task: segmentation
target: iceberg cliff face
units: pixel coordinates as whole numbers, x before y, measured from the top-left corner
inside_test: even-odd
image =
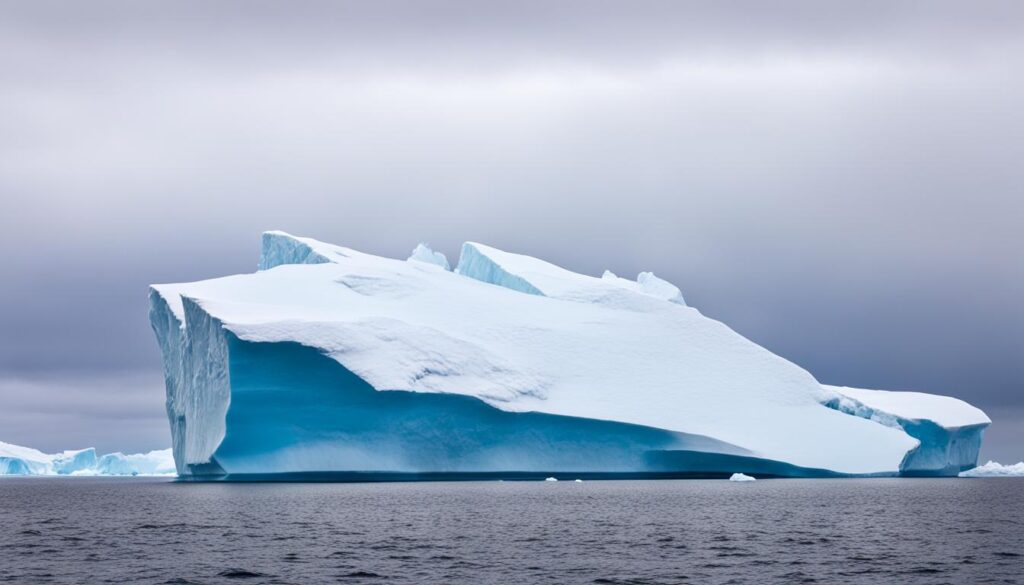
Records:
[[[977,420],[977,440],[929,439],[906,419],[883,421],[852,408],[838,408],[837,390],[821,386],[809,373],[686,306],[678,287],[645,272],[635,282],[606,273],[601,279],[575,273],[546,262],[474,243],[465,243],[456,270],[423,245],[406,261],[389,259],[278,232],[264,233],[259,272],[186,284],[156,285],[151,289],[151,321],[163,353],[174,458],[180,475],[215,475],[326,472],[474,473],[562,471],[644,473],[756,473],[760,476],[911,473],[921,468],[947,475],[974,463],[984,422]],[[932,443],[948,442],[941,467]]]
[[[975,467],[984,431],[992,421],[979,409],[955,398],[916,392],[894,392],[830,386],[824,386],[837,394],[834,398],[827,401],[826,406],[888,426],[901,429],[918,441],[919,445],[907,453],[900,467],[906,475],[950,476]]]

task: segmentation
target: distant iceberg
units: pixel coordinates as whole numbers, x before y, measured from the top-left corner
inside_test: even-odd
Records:
[[[97,457],[95,449],[91,448],[54,454],[46,454],[35,449],[0,442],[0,475],[55,475],[78,476],[101,475],[135,476],[140,475],[167,476],[176,474],[172,451],[168,449],[139,454],[125,455],[121,453],[113,453]]]
[[[751,482],[756,481],[756,478],[742,473],[734,473],[729,477],[729,481],[736,482]]]
[[[645,271],[634,282],[606,271],[601,278],[579,274],[541,260],[472,242],[464,243],[456,268],[449,272],[447,258],[420,244],[407,261],[385,258],[277,231],[264,233],[258,272],[190,283],[152,286],[150,320],[162,351],[175,465],[180,476],[241,477],[274,474],[346,473],[421,474],[610,473],[721,477],[740,472],[756,476],[953,475],[975,466],[984,428],[991,422],[983,412],[957,399],[918,393],[876,391],[823,386],[811,374],[686,305],[678,287]]]
[[[990,461],[985,464],[963,472],[959,473],[959,477],[971,478],[990,477],[1024,477],[1024,462],[1020,462],[1012,465],[1002,465],[994,461]]]

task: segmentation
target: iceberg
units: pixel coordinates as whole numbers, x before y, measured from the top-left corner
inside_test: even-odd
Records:
[[[734,473],[729,477],[729,481],[736,482],[751,482],[756,481],[756,478],[742,473]]]
[[[989,461],[985,464],[959,473],[959,477],[970,478],[993,477],[1024,477],[1024,462],[1020,462],[1012,465],[1003,465],[993,461]]]
[[[987,416],[962,401],[918,393],[858,391],[821,385],[811,374],[686,305],[678,287],[645,271],[632,282],[606,271],[600,278],[576,273],[545,261],[472,242],[463,245],[455,270],[445,270],[446,260],[421,244],[405,262],[275,231],[263,234],[259,271],[190,283],[152,285],[150,292],[150,320],[162,353],[174,465],[180,476],[213,479],[312,474],[412,477],[580,473],[670,477],[728,477],[734,473],[803,477],[918,474],[953,475],[975,465]]]
[[[139,454],[124,454],[119,452],[103,455],[95,465],[95,475],[134,476],[138,475],[149,476],[160,476],[175,475],[175,467],[171,448]]]
[[[35,449],[0,442],[0,475],[59,475],[72,476],[95,475],[151,475],[160,476],[175,475],[175,467],[171,448],[142,454],[125,455],[121,453],[108,454],[98,457],[94,448],[66,451],[54,454],[46,454]]]
[[[824,403],[831,408],[877,422],[883,425],[901,429],[920,443],[907,453],[901,465],[905,475],[930,476],[951,476],[975,466],[981,445],[983,432],[992,421],[978,408],[956,398],[908,391],[898,392],[830,386],[824,387],[837,395]]]
[[[39,475],[55,473],[52,461],[55,455],[48,455],[34,449],[0,442],[0,475]]]

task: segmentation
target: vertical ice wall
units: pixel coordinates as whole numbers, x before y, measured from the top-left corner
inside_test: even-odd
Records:
[[[154,287],[150,293],[150,321],[159,341],[164,358],[164,369],[166,389],[166,409],[171,429],[173,454],[178,474],[186,474],[188,466],[216,464],[210,459],[225,435],[225,417],[230,401],[230,383],[227,366],[227,345],[224,332],[219,322],[207,313],[194,301],[181,297],[174,291]]]
[[[267,231],[262,234],[261,251],[258,267],[259,270],[266,270],[282,264],[314,264],[331,262],[329,258],[313,249],[311,245],[301,239],[279,231]]]
[[[842,387],[824,386],[835,395],[823,404],[844,413],[871,420],[882,425],[901,429],[920,443],[907,453],[900,465],[900,471],[905,475],[930,476],[948,476],[976,466],[984,431],[991,421],[982,411],[956,398],[912,392],[892,392]]]

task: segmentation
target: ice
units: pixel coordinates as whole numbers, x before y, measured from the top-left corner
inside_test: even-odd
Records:
[[[442,253],[434,251],[425,244],[421,243],[416,246],[408,260],[421,262],[429,264],[433,264],[441,267],[447,271],[451,269],[446,256]]]
[[[456,272],[479,281],[530,294],[580,302],[599,304],[613,308],[645,311],[650,310],[653,301],[667,301],[686,306],[678,288],[648,272],[641,273],[636,282],[615,276],[611,271],[607,271],[599,278],[576,273],[542,260],[528,256],[506,252],[476,242],[467,242],[463,246]]]
[[[0,442],[0,475],[40,475],[53,473],[52,456],[45,454],[40,451],[3,442]]]
[[[167,449],[140,454],[130,454],[114,453],[98,457],[94,448],[61,452],[56,454],[46,454],[38,450],[0,442],[0,475],[171,475],[175,475],[175,466],[171,449]]]
[[[742,473],[734,473],[729,477],[729,481],[736,482],[751,482],[756,481],[756,478]]]
[[[986,464],[967,470],[960,472],[959,477],[969,478],[990,477],[1024,477],[1024,462],[1020,462],[1012,465],[1003,465],[993,461],[988,461]]]
[[[175,474],[175,466],[171,449],[166,449],[140,454],[124,454],[119,452],[103,455],[96,465],[96,474],[101,475],[141,475],[158,476]]]
[[[296,238],[282,232],[269,231],[262,235],[262,242],[261,253],[258,265],[259,270],[266,270],[282,264],[310,264],[331,262],[328,256],[319,252],[303,238]]]
[[[901,467],[907,475],[952,475],[975,467],[981,445],[983,432],[991,422],[984,412],[956,398],[908,391],[904,392],[860,389],[847,387],[823,386],[827,390],[834,393],[833,397],[825,401],[825,405],[842,412],[867,419],[892,428],[899,428],[918,441],[919,445],[907,453]]]
[[[602,276],[602,280],[656,298],[682,305],[686,305],[680,289],[671,283],[655,276],[653,272],[641,272],[635,282],[619,277],[607,269]]]
[[[601,278],[578,274],[542,260],[466,242],[454,273],[421,262],[390,259],[279,232],[264,234],[259,272],[184,284],[156,285],[151,289],[151,321],[162,350],[174,455],[178,473],[209,476],[325,472],[622,472],[689,473],[735,471],[770,475],[953,474],[975,458],[986,419],[971,419],[955,449],[942,453],[955,464],[936,466],[938,452],[919,438],[936,429],[913,426],[902,407],[890,412],[850,398],[820,384],[809,373],[684,304],[676,287],[645,272],[634,282],[607,273]],[[923,410],[926,398],[902,397]],[[954,428],[933,425],[945,434]]]
[[[547,482],[555,482],[559,481],[557,478],[553,477],[548,477],[544,480]]]
[[[66,451],[52,457],[52,461],[55,473],[62,475],[71,474],[84,470],[95,468],[98,461],[95,449],[92,448],[75,451]]]
[[[455,272],[483,282],[496,285],[516,291],[534,295],[545,295],[537,287],[522,277],[509,272],[500,264],[492,259],[493,254],[489,255],[486,253],[494,250],[480,244],[468,242],[462,246],[459,262]]]

